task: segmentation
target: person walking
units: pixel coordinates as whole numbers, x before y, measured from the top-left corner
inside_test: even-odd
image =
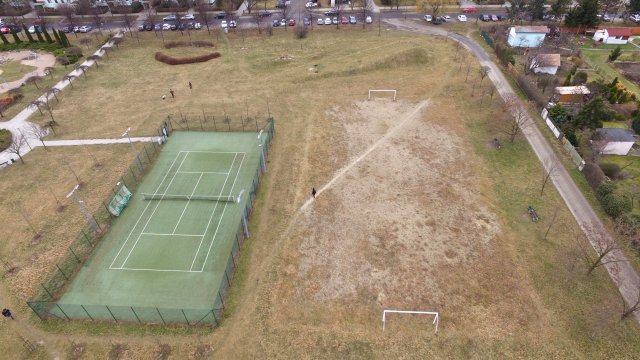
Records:
[[[189,80],[188,85],[190,90],[192,90],[192,84]]]
[[[1,313],[4,317],[11,318],[13,320],[15,320],[10,310],[6,308],[4,308]]]
[[[174,98],[175,98],[174,92],[171,88],[169,91],[173,99]]]
[[[314,188],[312,188],[312,192],[311,193],[313,198],[315,198],[317,193],[316,189]]]

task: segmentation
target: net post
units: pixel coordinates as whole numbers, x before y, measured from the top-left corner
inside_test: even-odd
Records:
[[[75,258],[79,264],[80,262],[81,264],[81,261],[77,255],[73,250],[71,246],[68,247],[70,248],[68,248]]]
[[[163,323],[163,325],[166,325],[166,323],[160,312],[158,308],[156,306],[156,310],[161,319],[161,320]]]
[[[140,324],[142,324],[142,323],[139,317],[132,306],[130,307],[132,311],[132,312]]]
[[[69,280],[69,279],[66,274],[62,271],[58,264],[56,263],[55,265],[60,272],[63,276],[66,279],[64,280]]]
[[[147,154],[147,157],[150,164],[151,162],[151,157],[150,157],[148,152],[147,150],[147,146],[145,145],[143,146],[146,156]]]
[[[72,320],[69,317],[62,309],[59,305],[60,304],[55,303],[57,304],[55,304],[56,306],[63,314],[67,320]]]
[[[86,309],[84,306],[85,305],[80,304],[80,306],[84,311],[90,319],[92,321],[94,321],[94,319]]]
[[[227,282],[227,283],[230,288],[231,283],[230,285],[230,280],[227,272],[225,269],[225,275]]]
[[[85,239],[90,245],[92,247],[94,246],[92,242],[90,241],[88,235],[83,231],[85,230],[81,229],[81,233],[83,234]]]
[[[216,326],[219,325],[218,319],[217,318],[215,314],[215,309],[212,309],[211,311],[214,318],[214,321]]]
[[[214,131],[217,131],[217,126],[215,118],[215,116],[212,116],[213,121],[214,125]]]
[[[182,310],[181,308],[181,311],[185,319],[185,322],[186,320],[188,326],[192,326],[191,325],[189,322],[188,318],[187,318],[185,313],[183,308]]]
[[[106,308],[110,314],[113,318],[116,323],[118,322],[117,318],[116,318],[107,305],[105,305]]]

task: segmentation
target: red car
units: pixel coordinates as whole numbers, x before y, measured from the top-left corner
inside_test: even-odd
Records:
[[[464,8],[463,11],[465,13],[473,13],[477,12],[477,9],[474,7],[467,7],[469,8]]]
[[[296,22],[295,19],[291,18],[290,20],[289,18],[288,25],[289,26],[295,26]]]
[[[341,24],[348,24],[349,22],[347,17],[346,16],[342,16],[341,19]]]

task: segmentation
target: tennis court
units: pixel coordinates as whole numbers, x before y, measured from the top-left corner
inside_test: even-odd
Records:
[[[215,308],[221,307],[224,297],[219,290],[229,284],[228,266],[230,254],[240,248],[237,237],[239,229],[243,229],[243,218],[248,215],[246,208],[256,187],[256,178],[260,171],[265,135],[258,137],[256,133],[217,133],[177,132],[169,138],[156,162],[140,184],[124,210],[51,312],[71,318],[111,319],[136,321],[145,320],[193,322],[215,315],[209,313]]]

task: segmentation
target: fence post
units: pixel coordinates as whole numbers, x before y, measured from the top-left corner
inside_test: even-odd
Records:
[[[181,309],[181,311],[186,321],[188,326],[190,326],[191,325],[188,320],[188,318],[187,318],[185,313],[183,309]]]
[[[118,321],[107,305],[105,305],[106,308],[113,318],[116,323],[118,322]]]
[[[78,263],[82,263],[81,262],[79,258],[73,250],[71,246],[68,247],[70,248],[68,248],[72,254],[73,254],[76,259]]]
[[[40,320],[43,320],[43,318],[37,310],[36,312],[36,309],[32,306],[31,302],[27,301],[28,306],[31,308],[34,313],[36,313],[36,314]],[[214,317],[215,319],[215,314]]]
[[[80,305],[81,307],[85,312],[89,318],[93,321],[94,321],[94,320],[90,314],[83,305]]]
[[[70,320],[69,316],[65,313],[59,305],[59,304],[56,303],[57,308],[61,311],[68,321],[69,320]]]
[[[230,286],[230,279],[229,279],[227,271],[225,269],[225,275],[229,288]],[[232,253],[231,256],[233,257]]]
[[[103,202],[103,204],[107,212],[107,214],[111,214],[110,210],[109,209],[108,205]]]
[[[217,131],[217,127],[216,123],[215,116],[212,116],[213,121],[214,125],[214,131]]]
[[[133,308],[134,307],[130,307],[134,315],[141,325],[141,321],[137,314]]]
[[[242,126],[242,130],[244,133],[245,129],[245,126],[243,117],[242,114],[240,118]]]
[[[121,181],[124,186],[128,188],[130,188],[126,183],[123,177],[121,175]]]
[[[134,172],[132,168],[130,166],[130,171],[133,177],[134,181],[138,182],[137,181],[137,179]]]
[[[86,240],[90,245],[92,247],[93,247],[93,243],[91,243],[91,240],[90,242],[88,235],[83,231],[85,230],[81,229],[81,232],[84,236]]]
[[[246,215],[246,211],[243,211],[242,218],[242,222],[244,230],[245,235],[248,239],[250,236],[247,221]]]
[[[58,264],[55,264],[57,268],[58,269],[65,279],[66,280],[68,280],[68,278],[66,274],[62,271]]]
[[[158,308],[156,306],[156,310],[160,317],[162,322],[163,322],[164,325],[166,325],[166,323],[160,312]]]
[[[220,292],[219,290],[218,295],[220,300],[223,308],[224,310],[225,306],[224,301],[220,293]]]
[[[212,314],[214,318],[215,323],[216,327],[219,323],[217,318],[215,314],[215,309],[210,310],[212,311]]]
[[[259,130],[257,118],[256,116],[255,120],[256,130],[257,133]]]
[[[44,284],[41,283],[42,288],[43,288],[48,295],[49,295],[52,300],[54,299],[53,295],[51,293],[44,285]]]

